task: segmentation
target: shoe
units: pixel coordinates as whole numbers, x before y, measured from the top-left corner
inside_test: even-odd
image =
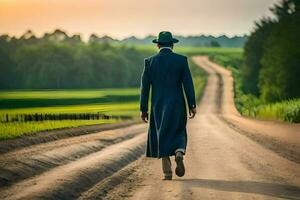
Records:
[[[175,171],[176,175],[180,177],[184,176],[185,172],[185,169],[183,161],[183,156],[180,152],[180,154],[176,154],[175,160],[177,165]]]
[[[165,176],[163,180],[172,180],[172,176]]]

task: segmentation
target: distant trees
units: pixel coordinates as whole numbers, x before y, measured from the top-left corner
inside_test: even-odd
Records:
[[[210,42],[210,46],[213,47],[221,47],[221,46],[217,41],[213,40]]]
[[[300,97],[300,89],[299,85],[300,81],[300,51],[299,47],[300,41],[300,1],[296,0],[282,0],[279,4],[274,6],[271,10],[275,15],[277,19],[264,19],[257,23],[254,31],[250,36],[245,46],[245,64],[242,69],[243,79],[243,89],[246,93],[250,93],[261,97],[261,99],[267,102],[271,102]]]
[[[224,47],[243,47],[248,37],[246,35],[242,36],[227,37],[226,35],[215,36],[209,35],[205,35],[185,36],[175,35],[174,37],[180,40],[180,46],[197,47],[210,47],[217,43],[221,46]],[[94,34],[92,34],[89,39],[92,41],[108,42],[111,43],[136,45],[145,44],[149,44],[149,41],[151,41],[157,37],[153,35],[149,35],[143,38],[138,38],[134,36],[131,36],[127,38],[125,38],[121,40],[114,39],[108,36],[104,36],[100,37]],[[213,42],[213,45],[211,45],[211,42]]]
[[[151,54],[152,52],[137,50],[131,47],[119,45],[120,46],[112,45],[106,42],[102,42],[91,40],[87,43],[82,41],[80,35],[68,36],[64,31],[56,30],[52,33],[47,33],[41,38],[36,38],[31,31],[27,31],[23,36],[18,39],[4,35],[0,36],[0,88],[4,89],[17,88],[31,88],[35,89],[42,88],[51,88],[55,89],[70,88],[96,88],[119,87],[129,87],[138,86],[140,82],[140,75],[143,65],[143,59]]]

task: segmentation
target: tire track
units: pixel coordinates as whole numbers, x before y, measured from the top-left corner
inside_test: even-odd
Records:
[[[143,123],[138,125],[134,125],[124,128],[104,131],[96,133],[67,138],[46,143],[45,144],[33,145],[29,147],[20,149],[1,155],[0,160],[0,192],[9,188],[9,186],[28,178],[39,175],[56,167],[70,163],[96,152],[100,151],[110,146],[135,137],[146,132],[146,127]]]
[[[98,152],[96,152],[77,160],[61,166],[56,167],[32,178],[20,182],[13,185],[5,190],[1,190],[0,199],[73,199],[79,197],[81,193],[107,177],[111,175],[135,160],[144,153],[146,134],[144,133],[130,139],[110,146]]]

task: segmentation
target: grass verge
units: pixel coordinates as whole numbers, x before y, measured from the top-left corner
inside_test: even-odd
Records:
[[[209,56],[211,60],[221,65],[226,67],[227,69],[231,70],[234,80],[235,104],[239,112],[243,115],[249,117],[267,120],[274,120],[287,122],[294,123],[300,123],[300,99],[294,99],[273,103],[266,103],[257,97],[253,95],[249,94],[245,94],[242,89],[242,81],[241,72],[239,68],[242,64],[242,55],[234,54],[236,55],[220,55],[216,54],[216,55]]]
[[[208,74],[203,70],[196,65],[191,58],[190,60],[189,58],[189,64],[191,72],[192,75],[195,88],[195,94],[196,100],[198,103],[201,99],[203,95],[205,86],[206,86]]]

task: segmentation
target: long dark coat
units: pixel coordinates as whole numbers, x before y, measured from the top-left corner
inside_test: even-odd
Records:
[[[186,150],[187,138],[186,126],[187,120],[187,116],[186,105],[183,90],[184,89],[188,103],[189,109],[194,108],[195,106],[195,98],[193,82],[186,57],[172,52],[172,50],[166,48],[162,48],[159,53],[149,58],[145,59],[144,68],[142,75],[141,86],[141,91],[140,108],[141,112],[148,112],[148,102],[150,89],[152,86],[151,95],[151,102],[150,123],[148,131],[148,135],[146,156],[159,158],[169,156],[175,155],[176,148]]]

